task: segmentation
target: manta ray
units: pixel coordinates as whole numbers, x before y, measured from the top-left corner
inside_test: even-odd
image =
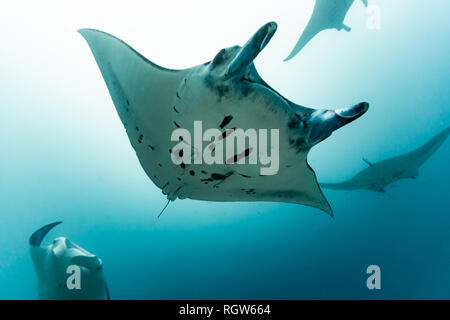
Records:
[[[347,13],[355,0],[316,0],[312,15],[304,31],[290,54],[284,61],[287,61],[293,58],[302,48],[306,46],[309,41],[320,32],[327,29],[336,29],[339,31],[343,29],[348,32],[352,29],[343,23],[343,22]],[[362,0],[366,8],[368,4],[366,0]]]
[[[39,299],[48,300],[109,300],[109,293],[103,275],[101,259],[80,247],[68,239],[61,237],[54,239],[52,244],[45,247],[41,247],[41,243],[50,230],[62,222],[55,222],[44,226],[33,233],[29,239],[30,251],[32,259],[38,278],[38,293]],[[67,283],[68,279],[71,275],[68,268],[72,266],[79,266],[80,288],[75,288],[69,289]]]
[[[450,132],[450,128],[448,127],[422,146],[410,152],[399,156],[386,159],[376,163],[372,163],[368,160],[363,158],[369,167],[363,170],[347,181],[340,183],[321,183],[320,185],[325,188],[341,190],[368,189],[368,190],[386,193],[385,187],[399,180],[408,178],[415,179],[419,175],[418,170],[444,142],[447,138]]]
[[[161,67],[150,61],[119,39],[109,34],[93,29],[78,30],[88,43],[102,74],[117,111],[141,165],[148,176],[162,191],[170,201],[186,198],[211,201],[270,201],[295,203],[316,207],[332,215],[332,210],[320,189],[314,172],[307,162],[307,154],[312,147],[326,138],[335,130],[357,119],[368,110],[368,103],[363,102],[350,107],[334,110],[308,108],[291,102],[269,86],[257,73],[253,61],[269,42],[277,28],[276,23],[270,22],[261,27],[244,46],[235,46],[220,50],[211,61],[194,67],[182,70],[172,70]],[[275,175],[260,175],[261,164],[240,164],[239,159],[250,157],[255,150],[236,151],[233,161],[222,164],[175,164],[172,160],[175,145],[179,143],[171,140],[173,131],[181,127],[193,133],[194,121],[201,121],[204,128],[216,128],[222,133],[215,138],[215,143],[230,138],[228,133],[236,128],[275,129],[279,130],[279,138],[276,144],[280,149],[279,170]]]

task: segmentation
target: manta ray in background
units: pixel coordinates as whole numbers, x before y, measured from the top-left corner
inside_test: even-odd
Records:
[[[417,149],[403,155],[387,159],[373,164],[366,159],[363,159],[369,166],[349,180],[341,183],[321,183],[320,185],[325,188],[343,190],[364,189],[386,193],[385,187],[393,183],[398,180],[409,178],[415,179],[419,174],[418,170],[444,142],[447,138],[450,132],[450,128],[448,127],[425,144]]]
[[[352,29],[343,23],[343,22],[347,13],[355,0],[316,0],[312,15],[304,31],[290,54],[284,61],[287,61],[291,59],[306,46],[309,41],[320,32],[327,29],[336,29],[339,31],[343,29],[348,32]],[[366,8],[368,4],[366,0],[362,0]]]
[[[56,222],[44,226],[34,232],[29,239],[30,251],[33,263],[36,270],[38,281],[38,293],[39,299],[48,300],[105,300],[110,298],[107,286],[103,276],[102,263],[101,259],[85,250],[66,238],[60,237],[54,239],[52,244],[42,248],[41,244],[46,235],[56,226],[62,222]],[[71,274],[68,268],[75,265],[80,268],[80,288],[75,288],[69,289],[67,283]]]
[[[314,172],[307,162],[307,154],[312,147],[331,135],[333,131],[357,119],[368,110],[368,104],[363,102],[350,107],[337,110],[314,109],[297,105],[282,96],[261,79],[255,68],[253,61],[269,42],[277,28],[276,23],[270,22],[260,28],[243,47],[235,46],[220,50],[211,62],[183,70],[169,70],[152,63],[125,43],[112,35],[93,29],[78,30],[89,44],[132,145],[145,172],[167,197],[169,201],[187,198],[211,201],[276,201],[302,204],[318,208],[332,215],[332,210],[320,189]],[[237,128],[262,130],[275,128],[279,130],[278,146],[280,152],[278,173],[273,175],[260,175],[262,164],[241,164],[243,160],[254,155],[257,151],[249,149],[237,151],[230,161],[220,164],[173,163],[172,153],[181,156],[174,148],[180,141],[171,141],[171,135],[178,127],[194,133],[194,121],[201,121],[204,128],[221,128],[213,143],[227,139],[229,132]]]

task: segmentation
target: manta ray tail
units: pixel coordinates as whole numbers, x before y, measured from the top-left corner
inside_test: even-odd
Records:
[[[58,222],[51,223],[42,227],[33,233],[29,239],[29,244],[32,246],[39,247],[42,241],[49,231],[53,229],[56,226],[62,223],[62,221],[58,221]]]
[[[160,217],[165,210],[168,206],[170,202],[170,200],[168,200],[166,204],[162,210],[159,214],[157,218],[161,218]]]

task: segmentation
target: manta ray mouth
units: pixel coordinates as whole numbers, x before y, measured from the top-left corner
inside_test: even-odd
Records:
[[[251,69],[250,72],[245,76],[240,79],[241,82],[246,82],[251,84],[255,86],[263,87],[265,88],[287,103],[287,104],[290,108],[292,104],[292,102],[286,98],[270,86],[263,80],[259,76],[256,72],[257,78],[258,79],[252,79]]]

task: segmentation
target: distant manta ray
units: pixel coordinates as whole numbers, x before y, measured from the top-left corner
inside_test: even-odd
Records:
[[[348,32],[352,29],[343,23],[343,22],[347,13],[355,0],[316,0],[314,9],[311,17],[304,31],[290,54],[284,61],[287,61],[291,59],[306,46],[309,41],[320,32],[327,29],[336,29],[339,31],[343,29]],[[366,8],[368,4],[366,0],[362,0]]]
[[[340,183],[319,183],[322,187],[330,189],[345,190],[364,189],[386,193],[385,187],[399,180],[409,178],[415,179],[419,174],[418,170],[433,153],[444,143],[450,132],[449,126],[425,144],[417,149],[403,155],[387,159],[373,164],[366,159],[362,159],[370,166],[363,170],[347,181]]]

